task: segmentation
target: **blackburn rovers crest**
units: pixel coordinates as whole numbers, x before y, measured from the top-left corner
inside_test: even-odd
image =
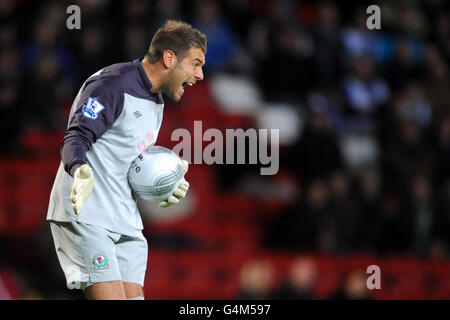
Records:
[[[103,254],[96,254],[93,259],[94,269],[103,269],[108,267],[109,266],[107,257]]]

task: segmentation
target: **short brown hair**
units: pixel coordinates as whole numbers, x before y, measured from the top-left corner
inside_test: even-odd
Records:
[[[201,32],[185,22],[173,20],[168,20],[164,25],[157,30],[152,40],[146,56],[147,60],[151,63],[158,61],[162,56],[165,50],[171,50],[174,52],[178,59],[182,59],[187,51],[192,47],[201,49],[206,55],[206,36]]]

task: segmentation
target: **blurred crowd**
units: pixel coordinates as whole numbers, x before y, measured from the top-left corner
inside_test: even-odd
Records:
[[[251,115],[260,126],[264,123],[280,128],[280,173],[275,177],[266,177],[262,183],[278,183],[277,191],[288,181],[294,189],[286,199],[287,209],[278,215],[266,232],[266,246],[270,248],[337,253],[366,252],[379,254],[400,253],[422,256],[448,257],[450,248],[450,50],[450,4],[444,0],[346,1],[242,0],[205,1],[201,0],[138,0],[122,1],[100,0],[54,1],[2,0],[0,4],[0,127],[2,138],[0,152],[6,156],[23,152],[19,136],[27,128],[44,128],[48,130],[64,130],[72,101],[83,81],[104,66],[143,57],[157,28],[168,18],[181,18],[208,35],[208,49],[205,76],[222,108]],[[290,282],[276,296],[295,296],[308,299],[315,271],[308,261],[300,261],[302,268],[293,268]],[[228,104],[222,93],[234,85],[225,80],[230,79],[259,98],[241,97],[243,106]],[[335,298],[351,296],[366,297],[358,274],[350,275]],[[368,30],[366,7],[374,2],[381,7],[381,30]],[[66,9],[71,3],[81,7],[81,30],[68,30]],[[244,280],[242,297],[257,296],[265,282],[257,279],[254,286],[251,275]],[[219,167],[224,182],[243,173],[237,166]],[[264,265],[250,266],[264,277],[267,272]],[[280,115],[261,119],[269,110]],[[259,196],[271,197],[276,195],[266,193]]]
[[[319,284],[319,278],[324,276],[319,274],[319,267],[313,258],[301,256],[294,258],[291,262],[285,276],[279,281],[276,280],[276,272],[274,267],[269,260],[259,259],[250,261],[242,267],[240,278],[240,288],[238,298],[246,300],[312,300],[318,298]],[[367,274],[359,269],[351,269],[343,275],[340,281],[336,284],[335,289],[328,293],[327,298],[334,300],[369,300],[373,298],[371,293],[366,284]]]
[[[347,21],[335,3],[324,2],[314,6],[310,23],[303,23],[300,15],[297,41],[308,38],[312,52],[301,50],[303,57],[294,59],[298,65],[290,70],[309,70],[295,74],[300,79],[289,83],[301,83],[311,90],[303,91],[298,101],[305,116],[305,127],[298,141],[287,148],[284,163],[297,174],[302,188],[301,197],[283,217],[281,225],[290,230],[276,235],[281,244],[303,249],[314,248],[330,252],[367,251],[382,254],[400,252],[423,256],[436,255],[448,255],[450,222],[449,146],[450,114],[449,66],[450,58],[450,17],[448,6],[442,1],[391,1],[380,3],[382,18],[382,29],[378,31],[367,30],[366,23],[367,15],[363,8],[355,8]],[[283,79],[281,68],[275,68],[280,74],[276,79]],[[280,55],[270,65],[283,60]]]

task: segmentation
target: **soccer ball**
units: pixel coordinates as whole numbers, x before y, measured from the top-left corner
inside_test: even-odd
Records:
[[[184,173],[181,160],[172,150],[159,146],[151,146],[147,148],[132,162],[128,171],[128,181],[131,187],[138,196],[145,200],[153,202],[158,202],[167,200],[184,179]]]

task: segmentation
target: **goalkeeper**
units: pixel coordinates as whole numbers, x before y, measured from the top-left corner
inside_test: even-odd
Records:
[[[147,147],[155,144],[161,124],[164,105],[162,92],[174,101],[179,101],[184,92],[184,87],[203,79],[202,68],[205,62],[206,38],[204,34],[184,22],[169,20],[155,33],[144,59],[111,65],[95,73],[84,82],[73,103],[69,116],[67,130],[61,146],[61,162],[51,192],[47,216],[50,226],[58,258],[65,275],[68,288],[82,289],[87,299],[144,299],[143,287],[147,263],[148,245],[142,233],[143,223],[127,179],[127,173],[130,163]],[[159,204],[162,208],[178,203],[184,197],[190,185],[184,181],[171,197]],[[183,160],[183,167],[186,172],[188,164]]]

